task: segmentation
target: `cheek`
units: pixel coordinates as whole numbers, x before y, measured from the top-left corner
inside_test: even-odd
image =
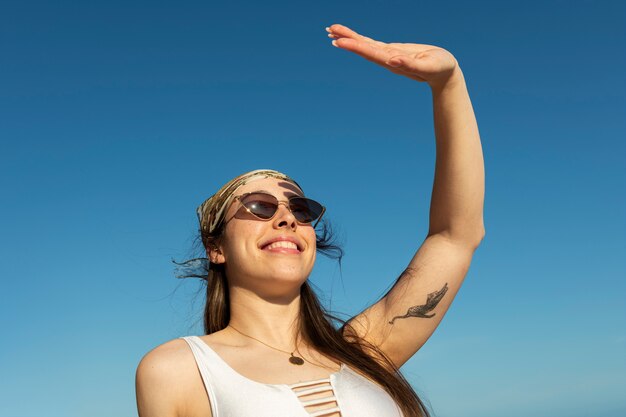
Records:
[[[242,257],[247,258],[254,254],[257,248],[255,239],[253,237],[259,235],[259,222],[244,222],[239,223],[232,223],[228,224],[224,233],[224,238],[223,242],[226,259],[228,260],[229,256],[233,258],[237,257],[241,258]]]
[[[317,238],[315,232],[316,231],[312,228],[309,229],[311,230],[307,233],[306,237],[307,241],[314,251],[316,251],[316,242]]]

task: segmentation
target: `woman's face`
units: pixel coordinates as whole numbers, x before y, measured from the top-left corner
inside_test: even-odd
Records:
[[[258,219],[246,211],[239,201],[235,199],[227,211],[225,219],[226,223],[219,248],[221,252],[219,260],[223,262],[230,286],[241,286],[269,296],[277,296],[286,292],[298,290],[311,273],[315,261],[316,251],[316,240],[315,231],[311,224],[305,225],[299,224],[285,204],[279,204],[278,209],[273,218],[266,220]],[[262,191],[273,195],[281,202],[286,202],[292,196],[303,196],[302,191],[292,183],[273,178],[255,180],[242,186],[235,192],[236,196],[251,192]]]

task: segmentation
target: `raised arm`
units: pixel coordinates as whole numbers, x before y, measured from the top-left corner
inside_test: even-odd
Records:
[[[379,301],[352,319],[345,335],[349,337],[356,335],[377,346],[400,368],[426,341],[438,326],[460,287],[470,265],[473,254],[484,236],[483,213],[484,189],[484,165],[478,129],[463,75],[457,61],[448,51],[434,46],[418,44],[383,43],[363,36],[342,25],[334,25],[327,29],[336,47],[355,53],[395,73],[429,85],[432,91],[436,144],[436,165],[430,211],[430,221],[428,235],[411,261],[389,292]]]

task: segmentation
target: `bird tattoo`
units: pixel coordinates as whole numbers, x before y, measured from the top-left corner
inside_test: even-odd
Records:
[[[410,307],[405,315],[397,316],[392,319],[388,324],[393,324],[396,319],[401,318],[415,317],[428,318],[435,316],[435,313],[427,314],[435,308],[444,296],[448,290],[447,282],[442,289],[438,291],[434,292],[428,294],[426,304]]]

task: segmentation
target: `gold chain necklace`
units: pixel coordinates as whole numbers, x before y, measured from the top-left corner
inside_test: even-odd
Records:
[[[254,337],[248,335],[240,331],[229,324],[228,326],[242,335],[255,340],[272,349],[285,353],[290,354],[289,362],[294,365],[302,365],[305,363],[304,362],[303,358],[294,355],[294,352],[290,352],[279,349],[269,345]]]

